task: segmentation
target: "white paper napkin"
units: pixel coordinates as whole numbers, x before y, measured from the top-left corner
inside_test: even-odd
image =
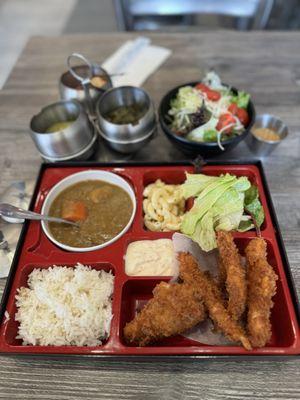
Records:
[[[113,85],[116,86],[130,85],[137,86],[141,86],[152,73],[159,68],[162,63],[171,55],[171,50],[163,47],[151,45],[150,39],[144,37],[140,37],[126,42],[102,64],[103,68],[107,70],[110,74],[121,73],[125,75],[112,77]]]

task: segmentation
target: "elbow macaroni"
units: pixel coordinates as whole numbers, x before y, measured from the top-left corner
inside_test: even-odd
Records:
[[[144,196],[143,205],[145,226],[152,231],[164,231],[162,232],[179,230],[185,209],[185,200],[181,193],[180,185],[174,185],[166,184],[159,179],[155,183],[149,184],[145,189],[143,194]]]

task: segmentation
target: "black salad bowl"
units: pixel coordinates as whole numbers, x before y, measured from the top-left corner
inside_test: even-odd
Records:
[[[163,131],[171,142],[179,149],[183,152],[190,155],[200,155],[204,157],[212,157],[225,152],[237,146],[239,142],[243,141],[248,134],[255,120],[255,107],[250,99],[247,109],[250,121],[244,132],[238,136],[221,142],[225,150],[220,149],[217,142],[200,142],[192,141],[177,135],[170,129],[170,122],[168,119],[168,112],[170,108],[170,102],[176,95],[179,89],[184,86],[195,86],[199,81],[197,82],[190,82],[178,86],[169,91],[161,100],[158,111],[160,124]],[[232,92],[237,93],[237,89],[231,86]]]

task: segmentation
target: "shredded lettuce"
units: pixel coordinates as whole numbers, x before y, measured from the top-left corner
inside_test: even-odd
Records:
[[[247,93],[243,91],[239,91],[238,94],[233,96],[231,100],[232,102],[237,104],[238,107],[243,108],[247,108],[249,103],[250,97],[251,96]]]
[[[197,111],[197,109],[201,107],[202,103],[202,102],[201,98],[200,98],[197,90],[190,86],[184,86],[186,87],[181,87],[178,91],[177,96],[172,100],[171,101],[171,106],[175,113],[179,110],[180,111],[183,109],[190,113],[193,113]],[[172,115],[172,112],[169,113]]]
[[[198,109],[202,106],[202,99],[199,95],[199,92],[194,88],[190,86],[186,86],[180,88],[177,93],[176,97],[171,100],[170,105],[171,107],[168,113],[171,116],[173,116],[172,127],[175,131],[183,131],[189,129],[190,123],[190,115],[196,113]]]
[[[181,231],[192,238],[205,251],[209,251],[217,247],[215,231],[224,230],[228,231],[235,230],[245,231],[253,228],[253,224],[249,215],[244,214],[245,210],[255,214],[256,219],[256,223],[262,223],[264,219],[263,210],[258,198],[257,188],[251,184],[247,177],[237,177],[233,175],[227,174],[219,176],[209,176],[202,174],[186,174],[186,181],[181,187],[181,191],[184,198],[194,197],[195,198],[193,207],[184,215],[181,227]],[[258,208],[257,201],[260,205]]]

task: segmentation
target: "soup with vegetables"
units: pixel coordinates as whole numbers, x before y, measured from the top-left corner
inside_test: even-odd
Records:
[[[129,221],[133,210],[133,205],[129,195],[126,191],[119,187],[100,180],[87,180],[89,181],[80,182],[67,188],[58,195],[51,205],[49,212],[50,216],[63,218],[78,223],[78,226],[74,226],[60,223],[49,223],[49,228],[51,233],[56,240],[64,244],[74,247],[90,247],[102,244],[110,240],[116,236],[122,231]]]

